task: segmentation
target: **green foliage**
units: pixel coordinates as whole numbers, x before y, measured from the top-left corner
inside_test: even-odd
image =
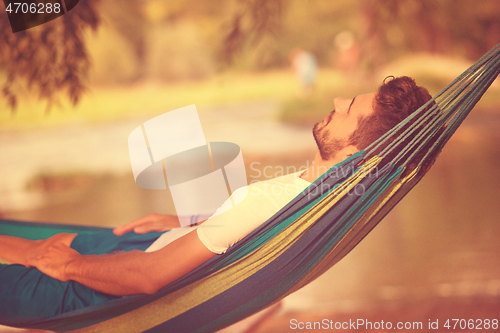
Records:
[[[297,47],[310,51],[316,56],[320,67],[335,67],[339,52],[335,40],[340,32],[349,31],[360,46],[360,61],[355,64],[358,77],[375,74],[386,64],[409,53],[421,52],[449,55],[459,55],[475,60],[500,40],[500,0],[471,1],[467,0],[339,0],[218,0],[214,6],[214,0],[131,0],[127,1],[97,0],[81,0],[73,10],[60,18],[32,29],[14,34],[10,30],[6,15],[0,15],[0,82],[3,86],[3,93],[11,107],[15,107],[18,95],[25,90],[34,92],[41,98],[53,103],[63,92],[75,105],[81,96],[92,64],[94,68],[90,75],[93,82],[101,84],[121,84],[152,79],[165,81],[204,78],[223,70],[258,71],[279,68],[288,68],[290,51]],[[104,21],[97,35],[85,37],[85,32],[98,27],[100,20]]]
[[[58,92],[66,92],[73,104],[77,103],[85,87],[84,83],[89,65],[89,61],[83,33],[87,29],[96,29],[99,23],[99,19],[95,9],[95,0],[80,1],[76,8],[59,18],[34,28],[19,32],[14,34],[10,28],[7,15],[0,15],[0,68],[6,71],[6,79],[3,85],[3,93],[12,109],[16,108],[18,92],[26,88],[37,91],[39,98],[46,99],[50,102],[57,102],[56,97]]]
[[[366,19],[367,29],[363,39],[376,52],[384,55],[385,59],[393,59],[403,53],[416,51],[434,53],[465,56],[474,61],[500,41],[500,2],[496,0],[471,1],[467,0],[408,0],[404,1],[396,0],[379,1],[375,0],[365,0],[364,15]]]
[[[311,52],[315,55],[320,65],[330,65],[330,57],[334,47],[334,38],[341,31],[350,30],[359,35],[359,17],[360,1],[340,1],[318,0],[313,1],[289,0],[271,2],[272,6],[267,6],[268,31],[259,35],[251,28],[251,24],[244,20],[251,21],[260,17],[250,19],[248,12],[255,11],[250,7],[256,5],[257,1],[248,1],[247,6],[242,9],[241,19],[233,22],[233,27],[224,44],[225,52],[230,54],[231,64],[238,68],[248,70],[261,70],[271,68],[282,68],[290,66],[289,56],[292,49],[299,47]],[[240,38],[233,37],[236,41],[231,41],[231,32]]]
[[[148,36],[147,46],[149,51],[146,60],[148,77],[153,79],[166,81],[168,80],[199,79],[207,77],[215,72],[215,66],[210,51],[201,38],[201,34],[195,25],[188,22],[180,22],[176,23],[164,23],[155,26]]]
[[[140,66],[132,44],[115,29],[103,27],[97,33],[93,34],[87,38],[87,44],[89,51],[90,58],[92,59],[92,65],[89,71],[89,78],[91,83],[108,85],[113,84],[121,84],[131,82],[136,79],[139,75]]]
[[[250,47],[253,48],[257,46],[264,36],[277,36],[281,29],[282,16],[284,5],[283,0],[241,0],[236,2],[236,9],[231,20],[228,31],[225,35],[221,55],[224,61],[229,64],[232,63],[234,56],[246,50]]]

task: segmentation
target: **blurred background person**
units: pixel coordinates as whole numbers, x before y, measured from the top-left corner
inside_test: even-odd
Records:
[[[294,48],[290,53],[290,59],[294,72],[298,79],[300,86],[302,94],[307,97],[311,96],[313,92],[317,73],[317,62],[315,57],[312,53],[299,48]]]

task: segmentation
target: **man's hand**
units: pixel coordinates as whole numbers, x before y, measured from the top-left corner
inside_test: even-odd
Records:
[[[61,281],[68,281],[69,279],[66,274],[66,268],[69,263],[79,259],[81,256],[77,251],[62,243],[55,243],[46,249],[43,253],[28,260],[27,265],[28,267],[32,266],[38,268],[43,273],[51,277]]]
[[[51,246],[43,253],[30,259],[27,266],[37,267],[41,272],[61,281],[75,281],[95,290],[108,294],[122,296],[138,294],[153,294],[159,289],[173,282],[215,256],[199,239],[195,229],[169,244],[163,248],[153,252],[145,252],[137,250],[105,255],[82,255],[62,243],[58,243]]]
[[[125,225],[116,228],[112,231],[115,235],[120,236],[128,232],[133,231],[138,234],[144,234],[150,232],[160,232],[169,230],[180,226],[177,216],[172,215],[152,213],[144,217],[135,220]]]

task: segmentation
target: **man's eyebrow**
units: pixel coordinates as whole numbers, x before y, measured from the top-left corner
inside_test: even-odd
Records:
[[[354,102],[357,97],[356,95],[352,100],[348,108],[347,113],[348,115],[350,112],[350,110]]]

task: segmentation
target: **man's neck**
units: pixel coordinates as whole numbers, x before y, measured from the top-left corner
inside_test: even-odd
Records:
[[[301,178],[311,183],[317,179],[327,171],[333,166],[341,162],[350,156],[357,151],[353,151],[352,149],[345,149],[340,151],[332,158],[328,160],[323,160],[318,152],[317,153],[311,166],[304,171],[300,177]]]

